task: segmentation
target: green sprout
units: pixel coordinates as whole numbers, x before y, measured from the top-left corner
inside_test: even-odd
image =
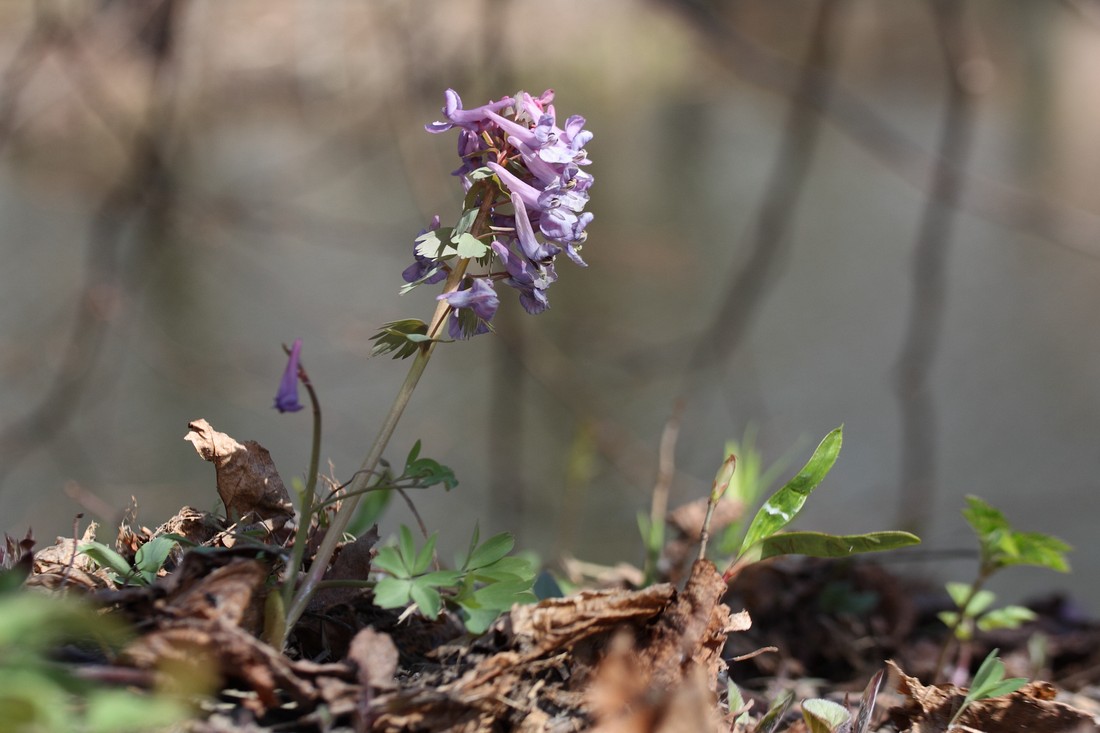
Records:
[[[800,531],[782,532],[801,512],[808,497],[819,485],[834,465],[842,445],[843,427],[838,427],[825,436],[803,468],[763,504],[749,525],[741,542],[739,551],[723,575],[728,582],[746,565],[775,556],[795,554],[826,558],[837,558],[859,553],[890,550],[917,544],[921,540],[913,534],[901,531],[883,531],[854,535],[835,535],[818,532]],[[711,503],[716,502],[722,495],[712,492]]]
[[[77,549],[99,565],[109,570],[113,582],[122,585],[133,585],[146,586],[152,584],[178,542],[175,538],[167,536],[159,536],[143,544],[137,551],[132,565],[119,553],[105,544],[95,541],[84,543]]]
[[[956,726],[958,720],[971,704],[978,701],[1007,695],[1018,690],[1027,683],[1026,678],[1004,678],[1005,668],[1003,662],[996,656],[999,650],[994,648],[986,657],[973,679],[971,686],[959,708],[948,723],[947,730]]]
[[[1015,565],[1029,565],[1043,567],[1060,572],[1069,572],[1069,564],[1064,555],[1072,548],[1056,537],[1036,532],[1022,532],[1014,529],[1002,513],[977,496],[967,496],[967,509],[962,512],[978,539],[980,551],[978,573],[971,584],[948,584],[948,590],[958,610],[942,613],[940,617],[951,631],[942,645],[935,669],[936,676],[940,674],[953,641],[962,645],[972,637],[975,625],[980,631],[995,628],[1014,627],[1034,617],[1031,612],[1018,606],[1011,606],[987,612],[994,599],[993,594],[982,590],[985,584],[998,570]]]
[[[429,570],[435,551],[437,535],[433,534],[418,550],[411,530],[402,524],[399,531],[397,544],[382,547],[373,561],[373,567],[385,573],[377,582],[374,589],[374,603],[383,608],[415,607],[429,619],[437,618],[446,603],[457,607],[470,633],[483,633],[501,613],[517,603],[527,603],[536,600],[532,589],[536,573],[532,562],[525,558],[507,555],[514,548],[514,538],[508,533],[498,534],[479,544],[479,532],[476,527],[465,557],[454,570]]]

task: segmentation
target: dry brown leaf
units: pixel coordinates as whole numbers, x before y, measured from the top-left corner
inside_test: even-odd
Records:
[[[664,609],[676,593],[671,585],[660,584],[637,591],[582,591],[565,598],[546,599],[537,604],[514,607],[510,615],[512,631],[527,655],[538,655],[570,646],[591,635],[612,630],[625,623],[653,618]]]
[[[174,581],[164,604],[174,618],[218,619],[223,623],[244,628],[251,633],[258,634],[262,629],[264,600],[266,596],[266,580],[271,570],[268,564],[256,559],[233,557],[225,564],[211,569],[212,561],[218,561],[217,555],[204,555],[192,552],[187,554],[180,569],[171,577]]]
[[[1097,730],[1099,721],[1083,711],[1053,700],[1055,689],[1047,682],[1035,681],[1008,695],[972,703],[962,715],[957,723],[988,733],[1016,733],[1023,730],[1032,733],[1084,733]],[[889,722],[904,733],[937,733],[943,731],[965,698],[966,690],[953,685],[924,686],[917,678],[907,676],[892,660],[887,663],[900,678],[896,689],[905,698],[904,705],[889,710]]]
[[[383,690],[395,689],[396,685],[394,679],[399,659],[399,653],[390,636],[368,627],[359,631],[353,639],[349,647],[348,660],[357,668],[357,679],[362,686]]]
[[[109,571],[103,568],[99,568],[93,560],[78,550],[81,545],[95,540],[98,525],[92,521],[85,530],[82,537],[78,541],[71,538],[58,537],[54,545],[44,548],[34,555],[32,576],[26,581],[26,585],[54,589],[66,585],[71,587],[82,588],[88,591],[115,587],[109,579]]]
[[[379,541],[378,527],[374,525],[353,541],[340,545],[338,551],[324,576],[324,580],[367,580],[374,555],[372,548]],[[351,602],[369,593],[365,588],[346,587],[320,589],[310,603],[310,610],[322,613],[333,605]]]
[[[253,514],[260,521],[271,520],[277,528],[293,517],[293,509],[286,489],[267,450],[254,441],[238,442],[229,435],[216,431],[204,418],[191,422],[185,440],[191,442],[201,457],[215,465],[217,490],[229,517],[246,517]]]

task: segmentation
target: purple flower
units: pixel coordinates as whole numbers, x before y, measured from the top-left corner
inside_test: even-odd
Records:
[[[549,308],[549,302],[545,292],[556,279],[556,274],[551,264],[537,269],[524,258],[518,256],[501,243],[493,242],[492,249],[504,266],[510,277],[504,280],[505,284],[518,290],[521,304],[529,314],[536,315]]]
[[[471,278],[468,287],[437,296],[437,300],[446,301],[453,309],[448,327],[450,336],[454,339],[459,340],[490,331],[488,324],[496,313],[499,303],[498,297],[490,281],[484,277]],[[471,311],[469,315],[459,313],[465,309]],[[471,314],[477,320],[473,324],[470,319]]]
[[[456,256],[458,245],[477,213],[472,206],[488,206],[488,221],[496,238],[491,244],[493,258],[506,272],[495,271],[468,279],[459,290],[439,297],[453,307],[448,330],[456,339],[487,331],[498,302],[491,283],[496,280],[518,291],[521,304],[529,313],[537,314],[550,307],[546,291],[557,278],[553,260],[562,253],[579,266],[586,266],[579,253],[594,215],[585,211],[594,177],[581,169],[590,164],[585,147],[593,136],[581,115],[571,115],[558,127],[553,89],[535,97],[525,92],[466,110],[458,93],[449,89],[445,94],[442,120],[425,126],[428,131],[438,133],[457,128],[460,166],[455,172],[469,196],[473,187],[484,180],[483,169],[488,168],[496,176],[492,184],[479,189],[453,232],[454,249],[442,248],[438,257],[416,256],[416,262],[402,273],[407,283],[436,282],[448,268],[445,262]],[[467,252],[478,251],[465,242]]]
[[[284,371],[274,402],[274,408],[283,413],[288,412],[295,412],[301,410],[304,406],[299,402],[298,385],[298,376],[300,356],[302,345],[302,339],[296,339],[292,345],[287,365]]]
[[[445,105],[441,110],[446,118],[446,122],[438,121],[424,126],[427,131],[433,133],[440,133],[445,132],[456,126],[473,131],[477,131],[478,123],[482,122],[496,111],[513,104],[514,100],[509,97],[469,110],[462,109],[462,102],[460,96],[452,89],[446,89],[445,94]]]
[[[536,263],[552,259],[557,254],[561,251],[560,247],[539,242],[536,238],[525,206],[519,194],[513,193],[511,198],[515,212],[515,229],[520,246],[527,258]]]

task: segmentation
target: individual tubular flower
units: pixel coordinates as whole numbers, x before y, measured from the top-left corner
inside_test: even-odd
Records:
[[[437,300],[445,300],[452,309],[448,329],[451,338],[458,340],[465,339],[471,336],[486,333],[490,330],[489,323],[497,311],[499,299],[489,279],[484,277],[468,278],[463,288],[437,296]]]
[[[298,385],[299,377],[298,378],[300,356],[302,345],[302,339],[296,339],[291,348],[287,364],[282,377],[274,402],[274,408],[283,413],[288,412],[295,412],[300,410],[304,407],[299,401]]]
[[[467,192],[467,209],[455,228],[431,227],[438,232],[429,239],[421,236],[415,263],[403,272],[407,287],[435,281],[452,268],[446,262],[454,257],[475,260],[489,267],[489,273],[464,282],[459,290],[439,297],[454,308],[448,330],[455,339],[487,331],[498,300],[490,282],[498,281],[518,291],[521,304],[529,313],[538,314],[549,306],[546,290],[557,278],[553,260],[563,251],[576,265],[586,266],[579,253],[594,215],[585,211],[594,177],[581,169],[590,163],[585,147],[592,137],[582,116],[572,115],[559,127],[551,89],[536,97],[524,92],[466,110],[455,90],[446,90],[443,119],[425,126],[427,131],[439,134],[456,128],[461,166],[455,171]],[[484,223],[473,230],[475,219]],[[493,273],[497,265],[505,271]]]

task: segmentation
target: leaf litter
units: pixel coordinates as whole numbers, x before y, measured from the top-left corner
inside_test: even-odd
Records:
[[[286,653],[269,643],[274,581],[287,556],[295,517],[288,493],[267,450],[250,440],[242,443],[196,419],[186,437],[202,458],[215,465],[217,489],[232,522],[188,506],[154,530],[122,523],[113,549],[131,564],[142,546],[162,536],[178,542],[151,585],[123,585],[79,549],[102,534],[93,523],[77,538],[65,538],[31,556],[32,537],[6,541],[3,565],[29,567],[26,585],[48,593],[79,593],[132,624],[137,633],[117,658],[95,661],[96,676],[174,688],[206,701],[184,728],[199,733],[230,731],[599,731],[606,733],[808,730],[812,715],[763,714],[782,691],[844,703],[872,677],[858,714],[835,730],[862,733],[888,723],[894,730],[920,733],[944,730],[966,692],[953,686],[925,686],[900,667],[924,674],[939,638],[927,630],[936,610],[933,595],[869,562],[778,559],[747,566],[730,587],[709,560],[687,561],[697,505],[672,513],[678,534],[664,563],[681,581],[634,588],[639,573],[618,570],[604,576],[613,586],[515,606],[481,636],[469,636],[460,620],[445,610],[437,620],[374,606],[369,588],[335,585],[320,590],[290,635]],[[1100,625],[1058,612],[1056,604],[1031,625],[986,640],[1008,650],[1009,664],[1036,631],[1045,633],[1048,671],[1076,680],[1077,695],[1038,681],[1004,697],[978,701],[959,718],[960,730],[1072,732],[1098,729],[1095,685],[1100,683]],[[376,527],[342,546],[324,577],[332,581],[365,580],[380,539]],[[886,657],[897,691],[876,693]],[[309,548],[316,548],[324,526],[310,527]],[[716,525],[737,520],[738,511],[720,512]],[[747,701],[730,711],[734,690]]]

